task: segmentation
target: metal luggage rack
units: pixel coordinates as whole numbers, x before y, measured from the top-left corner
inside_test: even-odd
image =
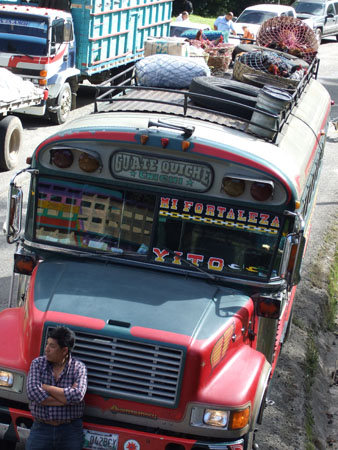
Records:
[[[254,113],[255,111],[269,118],[268,122],[274,126],[265,126],[245,118],[234,115],[227,112],[222,112],[195,105],[192,99],[214,98],[218,104],[236,105],[236,102],[208,95],[193,93],[185,89],[177,89],[141,86],[137,84],[134,72],[134,67],[130,67],[123,72],[98,85],[95,101],[94,112],[99,113],[116,111],[131,112],[142,112],[163,113],[177,116],[181,116],[203,120],[234,128],[252,134],[268,141],[275,142],[293,109],[297,104],[305,89],[312,78],[317,78],[319,66],[319,59],[315,58],[310,65],[307,72],[294,91],[288,91],[291,96],[291,100],[287,107],[276,114],[249,106],[241,104],[242,108]],[[252,133],[249,128],[250,124],[256,128],[268,131],[262,137],[256,132]],[[104,104],[101,110],[99,104]]]

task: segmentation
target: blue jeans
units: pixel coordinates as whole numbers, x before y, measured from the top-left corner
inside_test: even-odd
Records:
[[[46,424],[36,421],[34,422],[28,439],[26,443],[25,450],[82,450],[83,446],[83,434],[82,419],[77,419],[68,424],[63,424],[56,426]]]

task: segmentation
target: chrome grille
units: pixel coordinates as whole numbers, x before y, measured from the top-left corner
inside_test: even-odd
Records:
[[[76,343],[72,354],[86,364],[88,372],[88,389],[106,396],[131,399],[137,401],[143,401],[168,406],[174,406],[177,400],[180,374],[182,366],[183,350],[163,346],[113,337],[109,337],[96,334],[86,333],[76,331]]]

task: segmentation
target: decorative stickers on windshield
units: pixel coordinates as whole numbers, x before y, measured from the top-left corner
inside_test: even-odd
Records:
[[[271,272],[278,244],[281,225],[279,216],[265,212],[237,207],[221,205],[210,202],[200,202],[192,200],[161,196],[159,206],[158,221],[154,243],[152,250],[154,262],[179,266],[194,266],[198,268],[219,272],[230,272],[238,274],[249,274],[253,276],[266,277]]]
[[[213,180],[213,171],[209,165],[202,163],[196,163],[168,158],[160,157],[156,155],[148,155],[123,151],[118,151],[113,154],[111,161],[111,169],[112,173],[115,177],[138,182],[168,186],[191,191],[204,192],[210,188]]]
[[[262,233],[274,234],[278,234],[280,226],[280,221],[278,216],[256,211],[247,210],[240,208],[228,207],[212,204],[204,204],[204,203],[165,197],[161,197],[159,215],[164,216],[219,226],[254,231]]]

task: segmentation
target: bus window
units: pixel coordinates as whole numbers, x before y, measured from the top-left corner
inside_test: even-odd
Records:
[[[172,263],[175,253],[183,258],[198,261],[199,267],[216,271],[220,274],[259,277],[269,277],[273,270],[273,276],[277,276],[277,265],[274,261],[278,248],[282,218],[273,214],[251,210],[237,209],[229,206],[199,202],[175,199],[174,202],[166,197],[161,203],[154,244],[154,261],[163,261],[158,255],[165,250],[169,251],[172,256],[168,256],[163,262]]]
[[[38,185],[38,197],[35,235],[36,239],[57,245],[64,245],[92,251],[112,251],[121,250],[136,251],[140,248],[149,248],[152,228],[155,202],[155,196],[113,189],[109,189],[87,184],[73,183],[67,183],[60,180],[51,180],[40,178]]]

